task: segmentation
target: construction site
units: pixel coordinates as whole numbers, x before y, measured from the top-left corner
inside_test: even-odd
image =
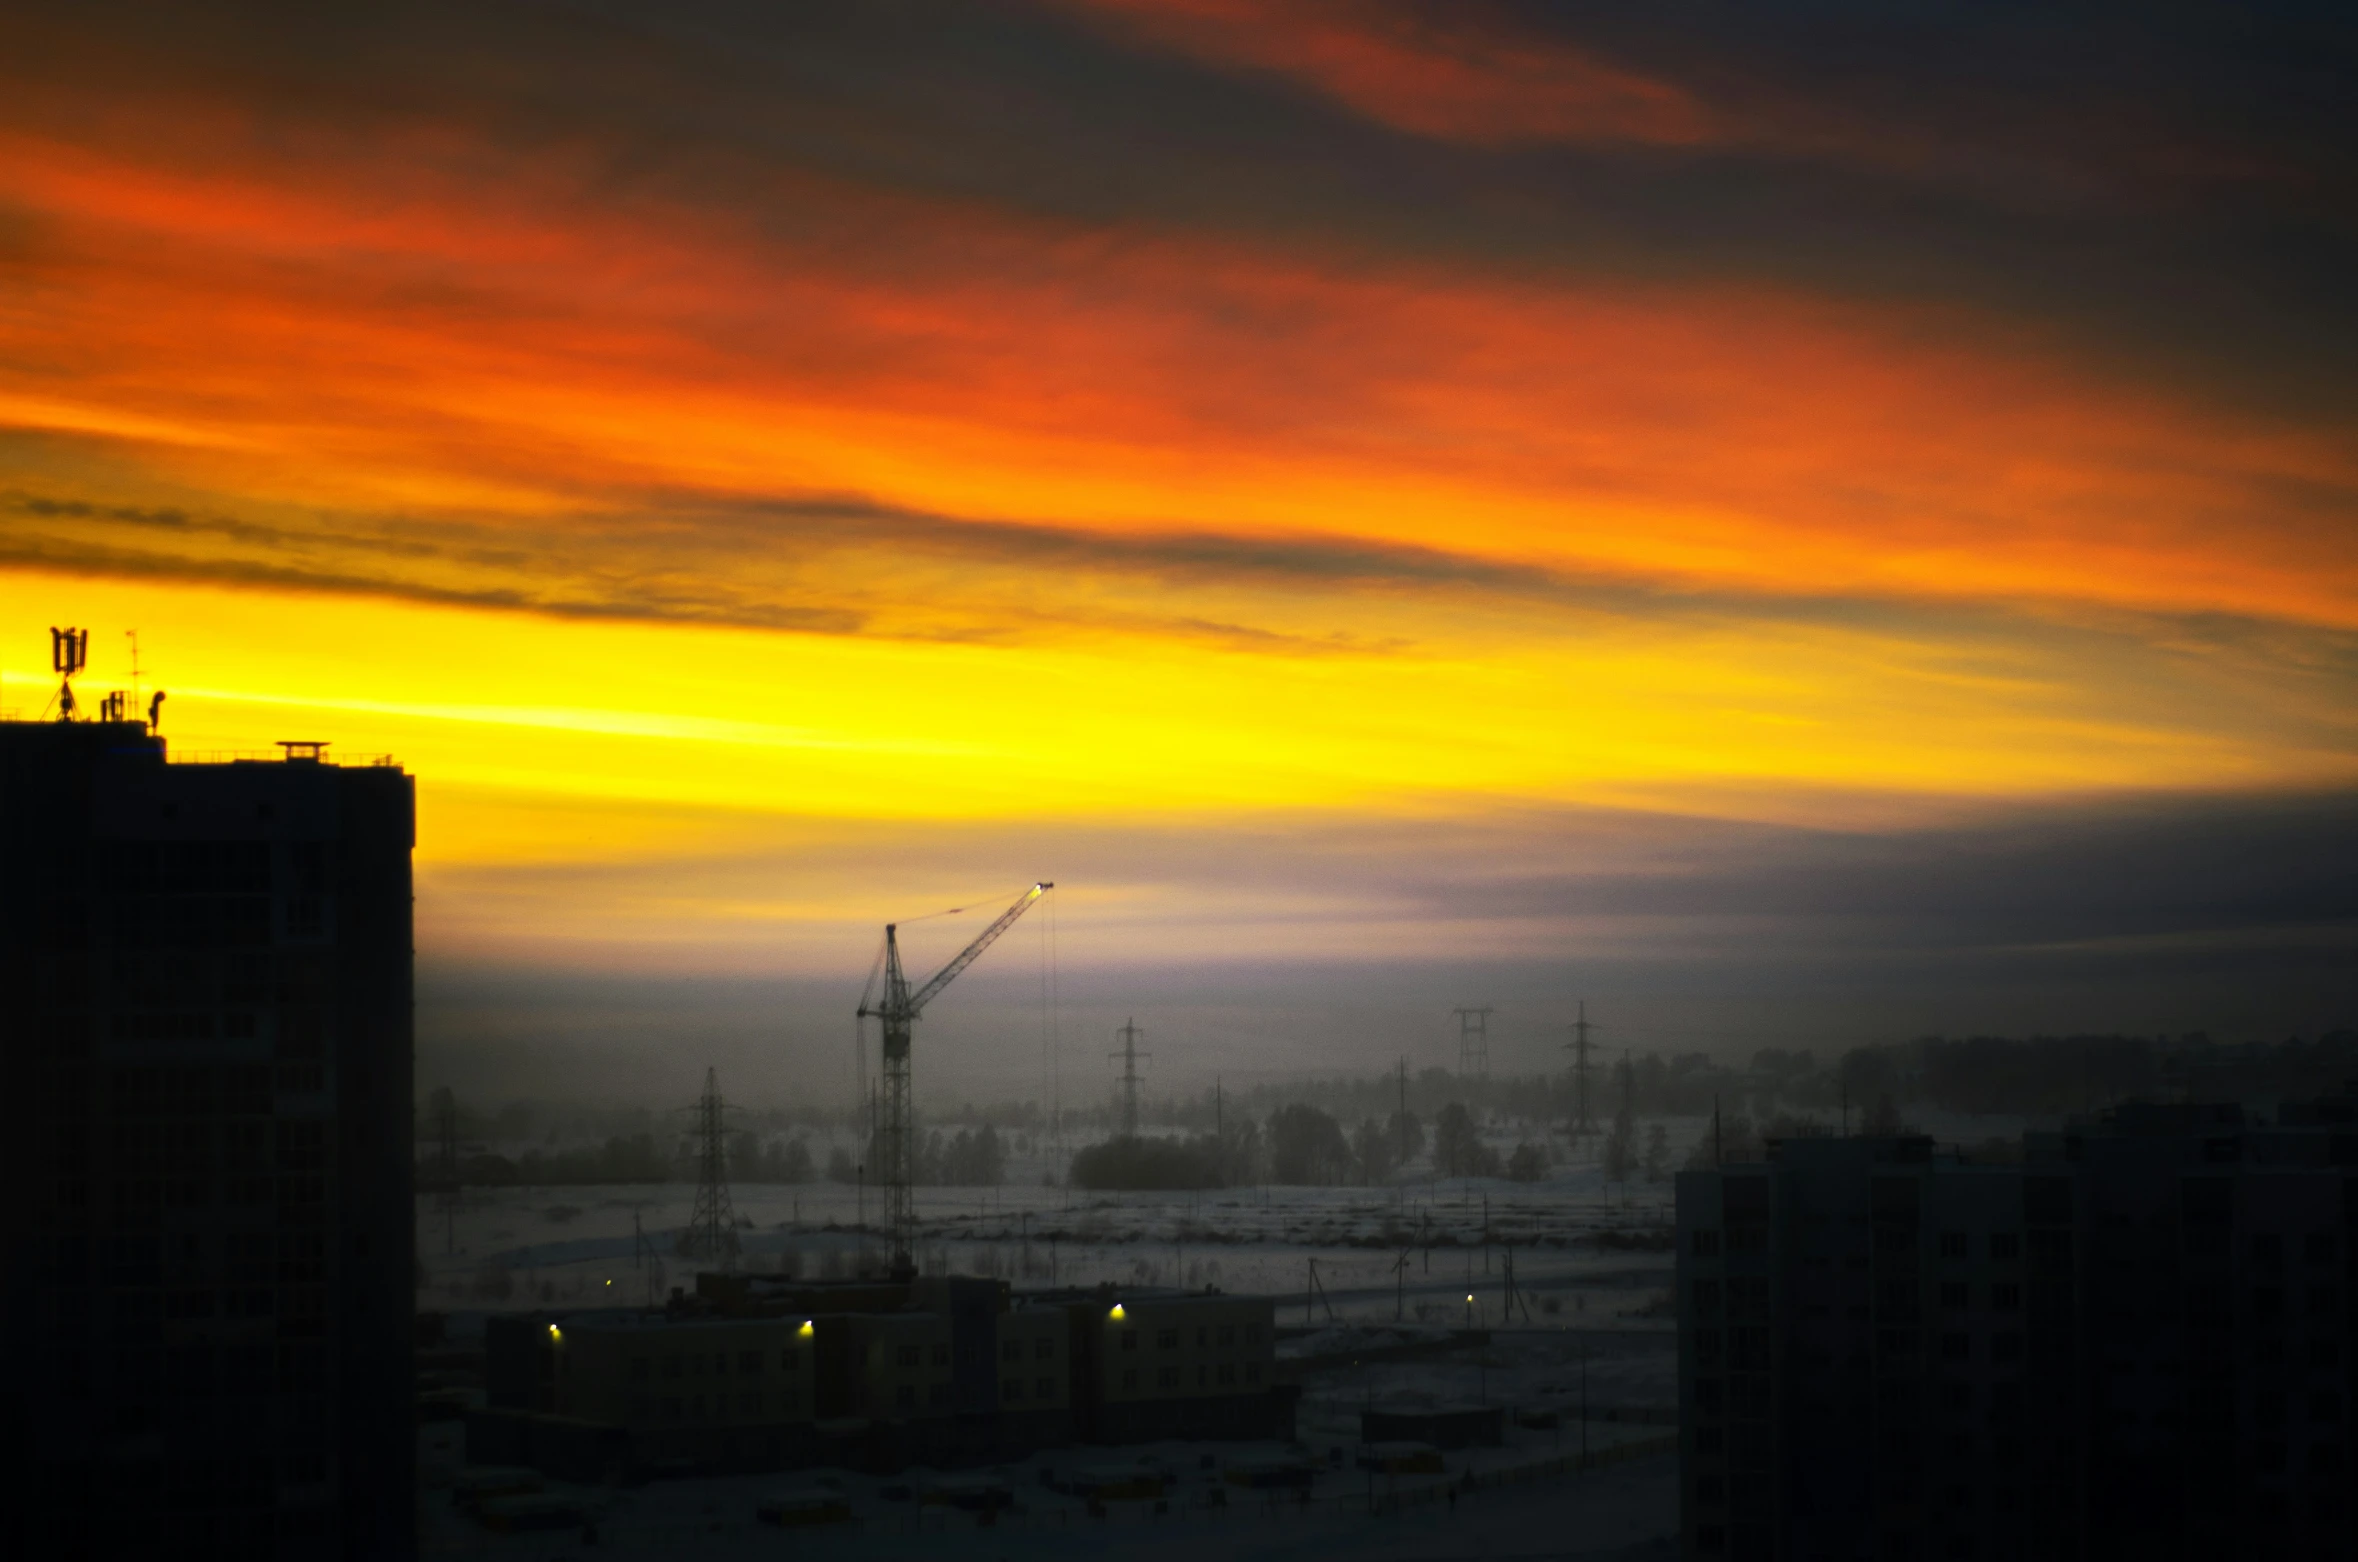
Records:
[[[1232,1551],[1325,1538],[1364,1552],[1368,1522],[1417,1523],[1481,1506],[1510,1529],[1537,1490],[1592,1500],[1599,1542],[1661,1534],[1675,1505],[1668,1183],[1634,1177],[1625,1102],[1615,1151],[1584,1012],[1567,1037],[1575,1112],[1557,1126],[1544,1175],[1504,1174],[1528,1130],[1457,1112],[1427,1140],[1402,1069],[1376,1177],[1336,1186],[1289,1166],[1301,1121],[1216,1109],[1208,1136],[1154,1121],[1141,1096],[1152,1054],[1133,1018],[1111,1036],[1102,1142],[1050,1130],[992,1137],[983,1175],[930,1183],[960,1152],[920,1130],[912,1065],[915,1023],[1052,885],[1028,887],[940,969],[920,981],[905,970],[899,928],[888,927],[856,1017],[876,1038],[857,1108],[778,1147],[756,1145],[712,1070],[678,1114],[671,1180],[620,1186],[469,1185],[490,1147],[465,1136],[450,1092],[435,1095],[419,1125],[421,1467],[430,1548],[451,1553],[590,1540],[604,1548],[775,1544],[779,1525],[819,1544],[933,1543],[959,1529],[1047,1544],[1076,1527],[1218,1525]],[[1075,1186],[1086,1153],[1127,1146],[1180,1159],[1182,1186],[1111,1189]],[[1448,1015],[1466,1080],[1487,1074],[1488,1005]]]

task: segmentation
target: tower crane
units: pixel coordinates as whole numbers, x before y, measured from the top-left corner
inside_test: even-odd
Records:
[[[903,971],[897,940],[897,924],[887,924],[880,970],[872,974],[857,1011],[858,1018],[878,1017],[881,1031],[882,1116],[876,1149],[885,1188],[885,1218],[892,1245],[892,1272],[896,1279],[914,1278],[913,1235],[914,1138],[910,1084],[911,1027],[926,1005],[1009,929],[1054,883],[1034,883],[926,983],[912,991]]]

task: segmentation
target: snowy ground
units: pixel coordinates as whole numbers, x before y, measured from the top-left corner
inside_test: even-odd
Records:
[[[1668,1283],[1668,1253],[1597,1246],[1595,1234],[1658,1232],[1671,1218],[1668,1181],[1608,1185],[1592,1164],[1559,1165],[1541,1182],[1415,1178],[1388,1188],[1251,1188],[1187,1194],[1096,1194],[1040,1185],[1047,1158],[1011,1166],[1009,1183],[997,1188],[920,1188],[920,1261],[926,1269],[1003,1276],[1021,1285],[1123,1283],[1205,1285],[1288,1298],[1281,1323],[1411,1320],[1450,1326],[1505,1323],[1507,1253],[1523,1296],[1515,1318],[1549,1326],[1602,1324],[1640,1308]],[[638,1187],[469,1190],[455,1212],[426,1197],[419,1204],[420,1306],[457,1311],[646,1301],[691,1280],[695,1266],[674,1251],[694,1205],[694,1186],[676,1183]],[[746,1268],[818,1278],[848,1275],[882,1261],[880,1239],[860,1229],[880,1214],[877,1190],[821,1182],[796,1185],[738,1185],[730,1191]],[[1681,1123],[1674,1137],[1681,1155],[1703,1127]],[[1314,1267],[1319,1301],[1303,1314]]]
[[[636,1489],[577,1489],[599,1532],[593,1554],[577,1532],[495,1536],[456,1511],[448,1492],[461,1455],[457,1422],[426,1427],[422,1471],[429,1553],[515,1557],[774,1553],[784,1545],[817,1556],[896,1557],[951,1549],[993,1558],[1139,1555],[1436,1558],[1460,1555],[1622,1557],[1668,1555],[1676,1518],[1673,1460],[1661,1454],[1564,1474],[1571,1456],[1664,1437],[1669,1427],[1603,1421],[1606,1408],[1664,1409],[1675,1401],[1674,1339],[1664,1305],[1673,1260],[1658,1238],[1671,1216],[1668,1183],[1607,1186],[1591,1166],[1566,1165],[1539,1183],[1412,1180],[1391,1189],[1259,1188],[1197,1194],[1096,1195],[1025,1183],[919,1191],[920,1259],[926,1268],[1004,1276],[1019,1285],[1175,1282],[1278,1297],[1282,1355],[1302,1376],[1297,1435],[1322,1468],[1310,1503],[1276,1501],[1223,1481],[1223,1466],[1276,1446],[1179,1444],[1055,1451],[998,1472],[1020,1506],[995,1525],[886,1490],[925,1487],[929,1471],[881,1479],[839,1471],[656,1482]],[[667,1186],[472,1191],[456,1211],[420,1200],[421,1307],[444,1309],[463,1338],[487,1311],[640,1302],[691,1281],[697,1265],[674,1252],[696,1190]],[[875,1191],[820,1183],[731,1189],[745,1267],[815,1277],[847,1275],[883,1259],[881,1240],[858,1229],[876,1214]],[[1352,1466],[1361,1409],[1474,1403],[1559,1413],[1555,1428],[1510,1426],[1508,1446],[1449,1455],[1449,1475],[1402,1480],[1397,1510],[1371,1518],[1369,1479]],[[1039,1482],[1039,1468],[1144,1459],[1171,1476],[1169,1512],[1118,1502],[1103,1520]],[[784,1533],[753,1518],[762,1495],[827,1483],[843,1494],[856,1516],[851,1524]],[[1397,1360],[1386,1347],[1435,1342],[1470,1324],[1493,1331],[1490,1344]],[[1443,1490],[1471,1470],[1478,1486],[1450,1509]],[[1513,1485],[1479,1484],[1513,1470],[1538,1477]]]
[[[589,1543],[581,1530],[519,1535],[491,1534],[457,1509],[449,1494],[461,1451],[456,1422],[427,1427],[421,1447],[422,1550],[429,1555],[534,1558],[695,1554],[718,1558],[772,1554],[787,1546],[805,1555],[868,1559],[959,1554],[994,1558],[1141,1555],[1181,1558],[1321,1555],[1413,1559],[1469,1556],[1665,1556],[1676,1521],[1675,1458],[1658,1448],[1667,1428],[1590,1423],[1586,1435],[1595,1467],[1576,1468],[1583,1432],[1577,1422],[1549,1430],[1510,1429],[1507,1447],[1450,1454],[1444,1475],[1375,1480],[1352,1466],[1356,1420],[1346,1430],[1313,1405],[1336,1398],[1330,1386],[1314,1384],[1300,1431],[1321,1470],[1307,1498],[1240,1489],[1223,1478],[1227,1464],[1282,1452],[1278,1444],[1159,1444],[1142,1448],[1053,1450],[1021,1463],[957,1477],[989,1476],[1012,1492],[1016,1508],[986,1526],[970,1514],[918,1500],[943,1473],[919,1469],[879,1478],[836,1469],[656,1482],[638,1488],[546,1487],[577,1500],[596,1537]],[[1166,1478],[1164,1512],[1151,1501],[1111,1502],[1102,1518],[1041,1480],[1043,1470],[1136,1465]],[[839,1495],[851,1510],[851,1522],[784,1532],[756,1520],[756,1504],[772,1493],[823,1490]],[[1619,1444],[1632,1444],[1636,1458],[1602,1463]],[[1446,1493],[1470,1474],[1473,1482],[1453,1504]]]

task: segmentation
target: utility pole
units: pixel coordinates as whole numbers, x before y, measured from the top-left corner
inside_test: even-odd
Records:
[[[1455,1008],[1452,1012],[1460,1023],[1459,1074],[1468,1078],[1486,1078],[1488,1073],[1487,1034],[1487,1020],[1496,1010],[1489,1006]]]
[[[1585,1018],[1585,1000],[1580,1000],[1577,1020],[1570,1027],[1572,1039],[1567,1048],[1573,1053],[1574,1117],[1571,1133],[1576,1143],[1599,1132],[1593,1113],[1589,1094],[1591,1031],[1596,1028]]]
[[[1121,1061],[1125,1065],[1122,1077],[1123,1097],[1123,1137],[1136,1138],[1138,1131],[1138,1077],[1136,1041],[1144,1034],[1134,1023],[1134,1017],[1116,1032],[1123,1044],[1122,1051],[1108,1054],[1109,1058]]]

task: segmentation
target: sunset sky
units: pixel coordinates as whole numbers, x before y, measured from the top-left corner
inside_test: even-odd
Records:
[[[1133,1009],[1165,1038],[1166,1081],[1449,1058],[1451,1004],[1497,1001],[1501,1067],[1548,1067],[1578,997],[1640,1049],[1847,1044],[1938,1030],[2196,1029],[2258,1037],[2358,1023],[2358,50],[2331,13],[1564,5],[1309,0],[584,4],[10,8],[0,26],[0,706],[41,715],[50,623],[92,627],[91,692],[128,683],[131,628],[176,752],[251,751],[292,736],[395,757],[420,778],[419,919],[425,1071],[521,1091],[552,1067],[653,1082],[710,1053],[770,1090],[837,1089],[878,924],[1058,880],[1057,905],[941,1003],[938,1079],[984,1095],[1037,1089],[1042,963],[1054,953],[1075,1091],[1099,1088],[1100,1031]],[[973,916],[919,925],[919,958],[946,957]]]

